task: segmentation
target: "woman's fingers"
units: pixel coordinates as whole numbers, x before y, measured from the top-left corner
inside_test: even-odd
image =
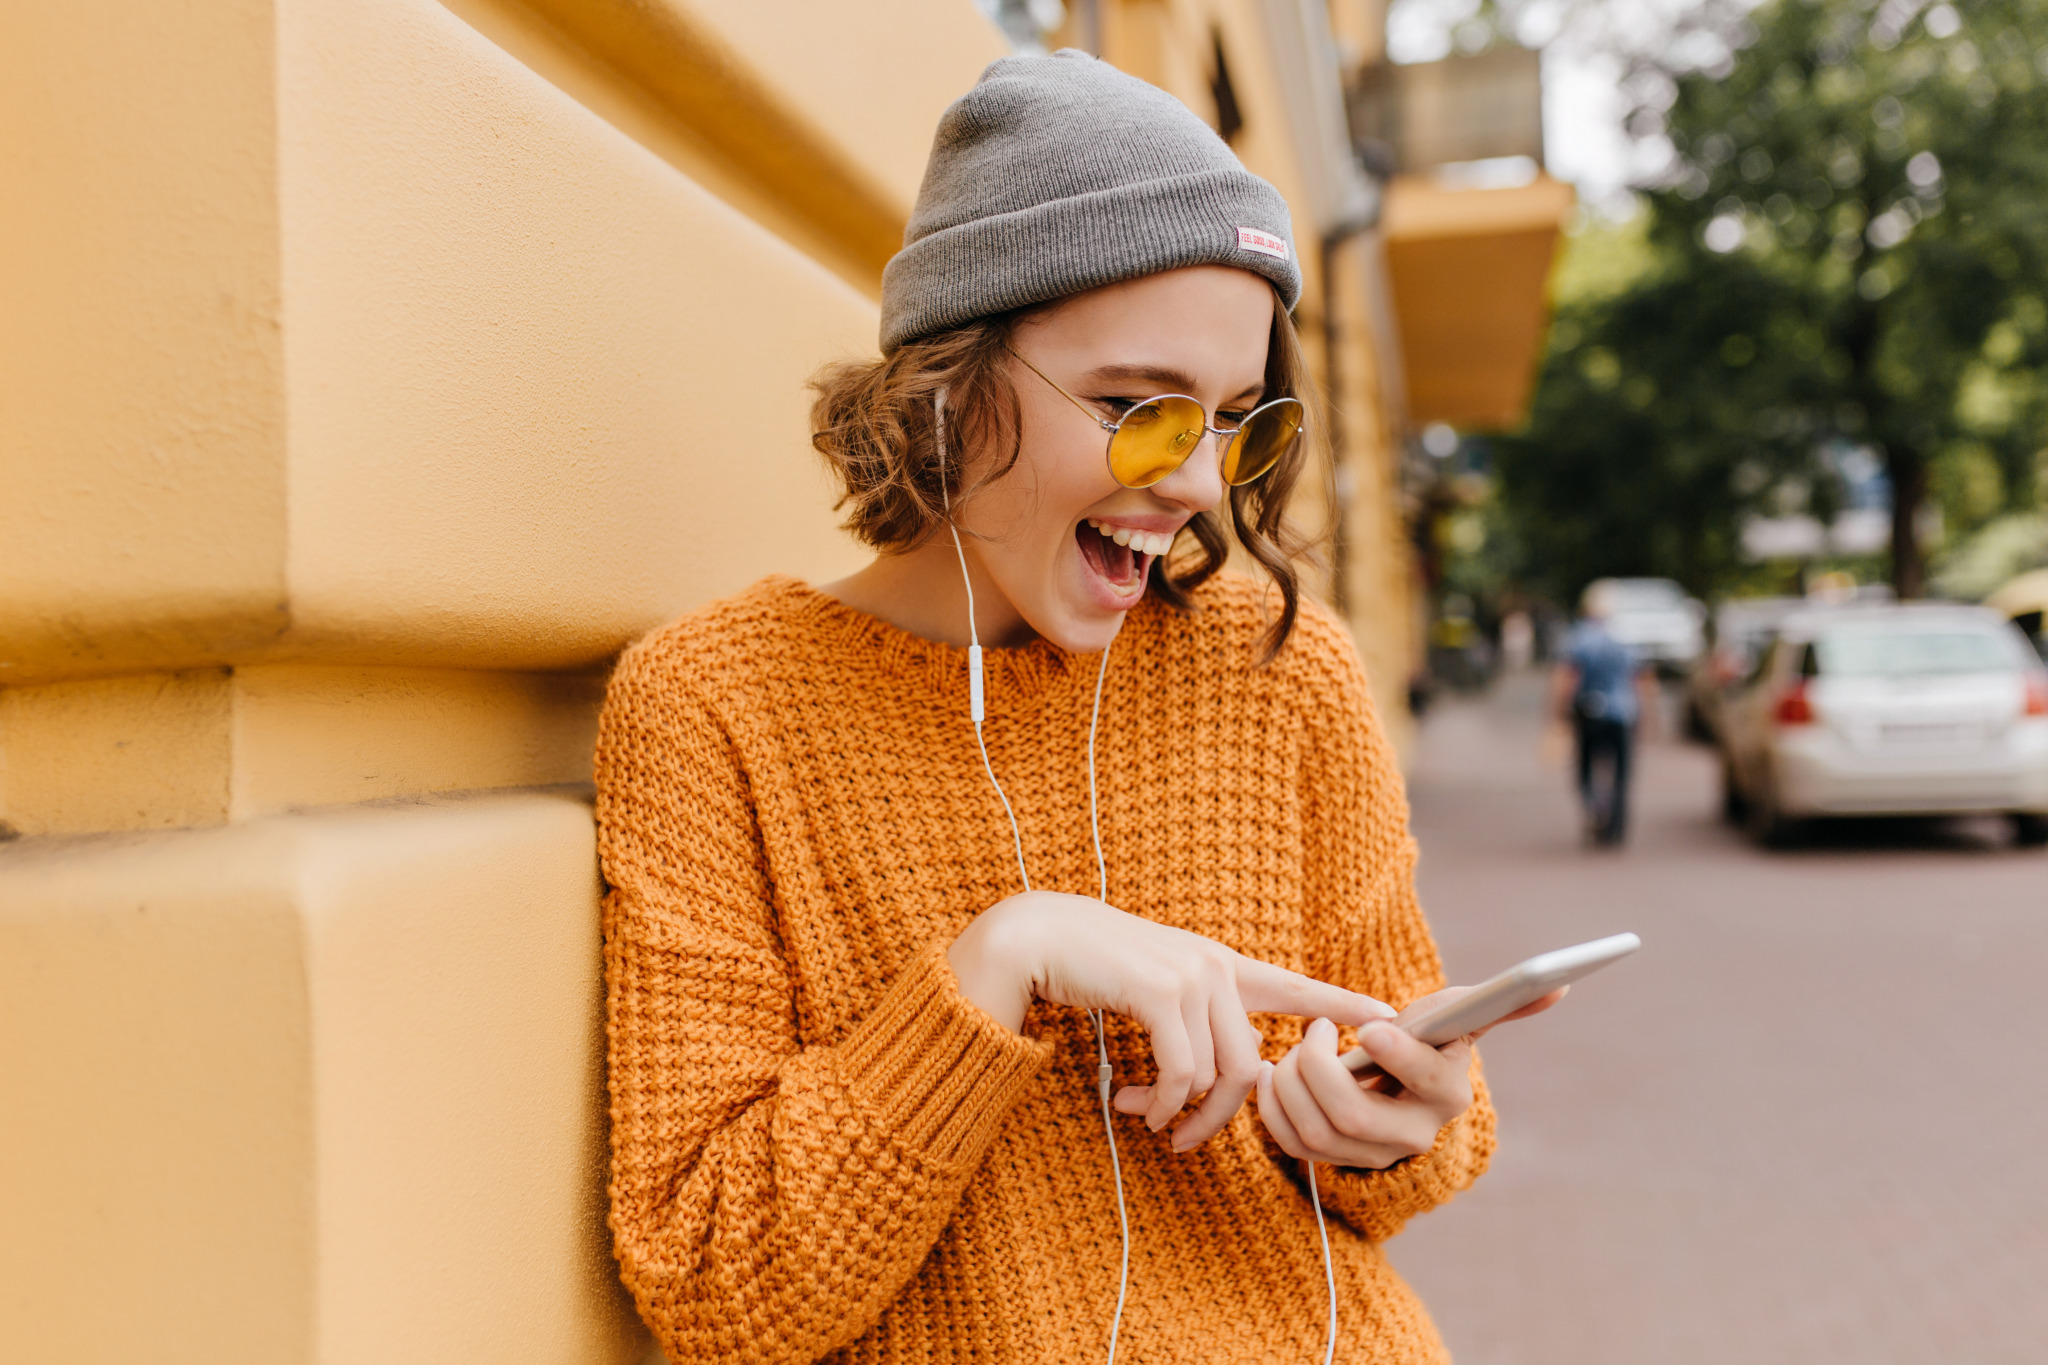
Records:
[[[1344,1135],[1336,1130],[1301,1075],[1302,1054],[1307,1046],[1306,1042],[1293,1049],[1276,1065],[1273,1080],[1274,1091],[1302,1147],[1301,1155],[1307,1159],[1340,1160],[1349,1144]]]
[[[1190,1099],[1210,1091],[1216,1083],[1218,1069],[1210,1015],[1211,996],[1207,990],[1189,991],[1181,1001],[1182,1023],[1189,1040],[1193,1071],[1189,1094]]]
[[[1258,1084],[1258,1108],[1261,1121],[1284,1152],[1298,1159],[1309,1159],[1307,1151],[1286,1112],[1285,1106],[1279,1098],[1276,1086],[1277,1068],[1274,1063],[1262,1062]]]
[[[1441,1049],[1433,1048],[1392,1025],[1376,1025],[1360,1030],[1359,1043],[1379,1066],[1434,1114],[1441,1115],[1437,1127],[1469,1106],[1471,1098],[1469,1075],[1470,1044],[1463,1039],[1455,1041]]]
[[[1229,1123],[1257,1082],[1262,1063],[1258,1051],[1259,1033],[1249,1022],[1235,994],[1227,992],[1212,998],[1209,1007],[1209,1034],[1215,1047],[1215,1079],[1199,1108],[1175,1129],[1172,1145],[1176,1151],[1188,1151],[1211,1137]]]
[[[1380,1131],[1385,1125],[1369,1093],[1339,1059],[1337,1029],[1326,1020],[1314,1021],[1305,1034],[1297,1066],[1305,1087],[1336,1132],[1353,1141],[1381,1141],[1387,1136]]]
[[[1198,1097],[1201,1103],[1174,1131],[1175,1149],[1187,1151],[1222,1131],[1260,1080],[1260,1037],[1246,1017],[1246,1010],[1336,1019],[1355,1026],[1394,1015],[1382,1001],[1238,953],[1193,933],[1144,920],[1095,901],[1050,893],[1027,893],[1004,904],[1036,967],[1032,987],[1040,998],[1074,1007],[1110,1009],[1136,1022],[1147,1033],[1158,1073],[1149,1085],[1125,1085],[1111,1099],[1115,1111],[1142,1116],[1155,1133],[1168,1125]],[[1311,1103],[1307,1115],[1293,1113],[1307,1092],[1291,1068],[1275,1101],[1289,1108],[1291,1130],[1312,1146],[1321,1111]]]
[[[1380,1095],[1363,1088],[1338,1059],[1336,1030],[1325,1021],[1316,1021],[1303,1042],[1298,1068],[1307,1090],[1338,1137],[1343,1152],[1365,1153],[1361,1164],[1378,1166],[1428,1149],[1440,1124],[1433,1110],[1414,1096],[1408,1100]]]
[[[1141,1012],[1135,1016],[1150,1036],[1157,1072],[1143,1115],[1148,1126],[1154,1133],[1164,1127],[1184,1106],[1192,1093],[1196,1070],[1195,1056],[1179,1004],[1176,1000],[1166,1008]]]
[[[1327,1017],[1345,1024],[1362,1025],[1374,1019],[1392,1018],[1396,1011],[1379,1000],[1254,959],[1240,958],[1237,967],[1237,986],[1243,1004],[1248,1010],[1311,1017]]]
[[[1151,1107],[1154,1087],[1147,1085],[1127,1085],[1117,1090],[1111,1099],[1112,1107],[1118,1112],[1128,1114],[1142,1114]]]

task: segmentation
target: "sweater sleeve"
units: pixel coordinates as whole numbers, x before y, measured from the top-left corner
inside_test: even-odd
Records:
[[[671,1362],[811,1362],[874,1326],[935,1243],[1005,1114],[1044,1062],[1047,1046],[1014,1034],[961,997],[938,942],[900,968],[864,1017],[835,1045],[807,1045],[798,1028],[797,983],[776,928],[775,895],[745,774],[726,732],[680,678],[678,665],[643,647],[627,654],[609,689],[600,732],[597,769],[600,852],[604,876],[611,1140],[610,1220],[623,1279]]]
[[[1415,893],[1416,851],[1399,764],[1373,707],[1365,675],[1347,631],[1332,619],[1305,614],[1302,645],[1309,660],[1309,724],[1304,761],[1307,804],[1305,855],[1311,974],[1374,996],[1398,1008],[1445,985],[1438,952]],[[1410,1218],[1434,1208],[1474,1182],[1489,1163],[1495,1144],[1495,1116],[1475,1053],[1472,1106],[1442,1129],[1430,1151],[1381,1171],[1319,1166],[1316,1177],[1325,1208],[1371,1240],[1390,1239]]]

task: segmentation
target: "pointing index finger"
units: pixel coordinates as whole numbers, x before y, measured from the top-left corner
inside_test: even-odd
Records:
[[[1327,1017],[1336,1023],[1360,1026],[1373,1020],[1394,1018],[1396,1010],[1374,998],[1254,959],[1243,959],[1237,973],[1240,998],[1246,1010],[1309,1017]]]

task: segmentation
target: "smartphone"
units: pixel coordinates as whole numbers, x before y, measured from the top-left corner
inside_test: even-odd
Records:
[[[1634,933],[1623,933],[1533,956],[1461,996],[1402,1026],[1411,1036],[1436,1048],[1490,1025],[1551,992],[1636,951],[1642,943]],[[1344,1053],[1339,1060],[1353,1073],[1377,1072],[1379,1068],[1362,1048]]]

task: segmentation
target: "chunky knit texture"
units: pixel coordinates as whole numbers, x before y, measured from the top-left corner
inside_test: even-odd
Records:
[[[964,651],[912,637],[792,580],[773,579],[646,637],[620,662],[605,708],[598,754],[612,1108],[611,1224],[626,1284],[673,1362],[1086,1362],[1103,1357],[1116,1294],[1120,1236],[1089,1026],[1080,1011],[1036,1003],[1020,1038],[961,997],[942,951],[977,912],[1020,890],[1008,824],[983,774],[969,719]],[[1314,607],[1273,666],[1252,668],[1263,616],[1254,586],[1227,578],[1202,589],[1185,615],[1148,599],[1129,615],[1109,667],[1098,760],[1111,903],[1398,1005],[1442,985],[1437,953],[1415,900],[1403,788],[1344,628]],[[1116,1118],[1134,1243],[1120,1359],[1131,1363],[1320,1361],[1327,1306],[1315,1222],[1298,1166],[1273,1147],[1249,1106],[1202,1149],[1178,1156],[1135,1117]],[[1428,1153],[1379,1173],[1318,1167],[1342,1303],[1339,1361],[1443,1361],[1433,1324],[1376,1245],[1477,1177],[1493,1150],[1493,1116],[1483,1089]],[[1094,894],[1084,751],[1096,662],[1043,645],[989,652],[989,752],[1016,808],[1035,885]],[[1151,1077],[1143,1032],[1112,1016],[1108,1041],[1119,1085]],[[1269,1058],[1298,1041],[1303,1020],[1258,1016]]]

